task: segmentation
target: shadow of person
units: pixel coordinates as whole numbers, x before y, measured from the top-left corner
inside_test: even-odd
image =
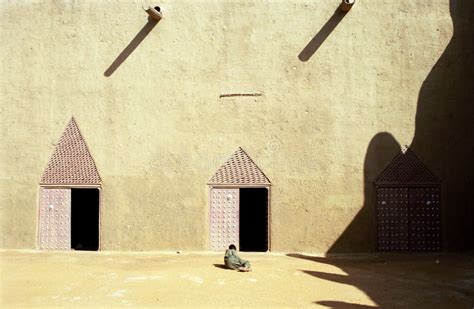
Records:
[[[370,252],[375,250],[375,237],[376,233],[375,226],[375,194],[373,182],[395,156],[401,151],[401,147],[392,135],[386,132],[382,132],[375,135],[370,142],[366,154],[364,162],[364,202],[361,209],[344,231],[328,250],[329,253],[353,252]]]
[[[417,155],[442,181],[444,236],[445,249],[452,250],[464,250],[474,247],[474,204],[472,200],[472,191],[474,184],[474,41],[474,28],[472,24],[474,20],[474,1],[462,1],[450,0],[450,12],[453,24],[453,35],[444,52],[436,63],[423,83],[419,93],[416,116],[414,137],[410,147]]]

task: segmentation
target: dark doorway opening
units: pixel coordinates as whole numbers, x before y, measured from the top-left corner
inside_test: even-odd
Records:
[[[267,188],[240,188],[240,207],[239,246],[241,251],[245,251],[264,252],[268,250],[268,192]]]
[[[99,189],[71,189],[71,248],[77,250],[82,250],[97,251],[99,248]]]

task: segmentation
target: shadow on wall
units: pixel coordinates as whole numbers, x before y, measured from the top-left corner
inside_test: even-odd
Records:
[[[474,19],[474,1],[450,0],[450,11],[454,26],[453,37],[444,52],[434,66],[421,87],[417,106],[415,134],[410,148],[431,171],[442,180],[443,212],[444,248],[448,250],[465,250],[474,247],[474,201],[473,197],[474,175],[474,29],[471,24]],[[343,233],[327,252],[367,252],[375,250],[375,190],[373,182],[399,151],[400,147],[389,133],[378,133],[371,141],[368,147],[364,164],[364,191],[365,197],[363,207]]]
[[[373,137],[369,145],[364,162],[364,204],[359,212],[343,233],[331,247],[328,252],[364,252],[373,251],[375,247],[375,190],[373,182],[380,173],[389,163],[393,157],[399,153],[401,149],[399,144],[391,134],[382,131]]]
[[[113,62],[106,70],[103,76],[110,77],[139,45],[153,29],[157,25],[158,21],[150,17],[149,16],[148,21],[132,40]]]
[[[474,202],[473,198],[474,174],[474,32],[473,24],[474,20],[474,1],[450,0],[450,11],[454,28],[453,37],[422,85],[419,95],[417,108],[414,138],[410,147],[425,164],[442,180],[444,243],[446,250],[462,250],[474,248]]]
[[[319,48],[342,20],[347,13],[342,11],[338,8],[333,14],[330,18],[315,36],[305,47],[300,53],[298,57],[300,61],[304,62],[308,61]]]

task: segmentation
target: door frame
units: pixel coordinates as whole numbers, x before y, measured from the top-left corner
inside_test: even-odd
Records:
[[[44,189],[70,189],[68,190],[75,189],[99,189],[99,211],[98,220],[99,218],[98,227],[98,234],[99,239],[98,251],[102,251],[102,189],[101,185],[69,185],[65,184],[63,185],[39,185],[38,192],[37,205],[36,236],[36,249],[41,251],[39,242],[40,230],[40,216],[41,194],[41,190]],[[72,251],[72,248],[68,249]],[[71,205],[68,206],[71,207]]]
[[[258,184],[252,185],[254,184],[235,184],[237,185],[229,184],[213,184],[207,186],[209,187],[208,194],[208,205],[207,210],[208,214],[207,219],[207,226],[208,236],[207,238],[209,251],[211,246],[210,241],[210,212],[212,200],[211,199],[211,189],[231,189],[252,188],[263,188],[267,189],[267,232],[268,244],[267,242],[268,247],[267,252],[270,252],[272,247],[271,226],[272,222],[271,221],[272,216],[271,215],[271,184],[258,185]],[[240,211],[240,189],[239,191],[239,213]],[[240,230],[239,232],[239,242],[240,240]],[[240,223],[240,217],[239,219],[239,225]]]

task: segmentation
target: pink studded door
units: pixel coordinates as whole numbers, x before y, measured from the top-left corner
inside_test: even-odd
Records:
[[[39,249],[62,250],[71,250],[71,189],[52,189],[40,188],[40,195],[39,218]]]
[[[211,188],[210,195],[210,249],[213,251],[222,251],[228,248],[229,244],[234,244],[237,248],[239,245],[239,189],[227,189]]]

